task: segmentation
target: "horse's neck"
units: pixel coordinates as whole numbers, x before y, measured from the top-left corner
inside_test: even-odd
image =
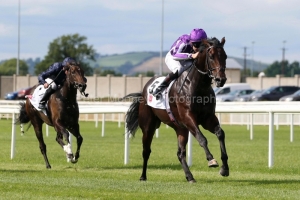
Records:
[[[189,73],[189,78],[192,84],[191,85],[191,92],[194,93],[194,92],[208,88],[212,87],[211,86],[211,82],[212,80],[207,73],[207,71],[201,68],[199,72],[195,66],[192,66],[193,68],[190,74]],[[201,72],[205,72],[204,74]]]
[[[77,89],[71,85],[66,81],[65,82],[60,90],[61,95],[64,99],[68,99],[70,101],[74,100],[75,101],[76,101]]]

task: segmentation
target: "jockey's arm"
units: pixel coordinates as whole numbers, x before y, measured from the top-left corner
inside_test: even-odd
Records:
[[[174,47],[173,51],[172,56],[174,60],[180,61],[181,60],[187,60],[192,59],[192,55],[193,54],[184,52],[185,47],[186,49],[187,44],[183,43],[181,43],[178,48],[176,52],[176,50]]]

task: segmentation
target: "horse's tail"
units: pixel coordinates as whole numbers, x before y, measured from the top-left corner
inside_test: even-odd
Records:
[[[25,106],[25,102],[21,102],[19,103],[20,107],[20,111],[19,116],[16,122],[16,124],[25,124],[31,121],[30,120],[30,119],[26,111]],[[27,129],[31,126],[29,124],[29,127]]]
[[[138,127],[139,107],[141,98],[142,98],[142,93],[131,93],[122,98],[122,100],[129,98],[132,98],[133,100],[133,101],[130,106],[127,112],[125,117],[126,127],[127,131],[133,136],[134,136],[138,128]]]

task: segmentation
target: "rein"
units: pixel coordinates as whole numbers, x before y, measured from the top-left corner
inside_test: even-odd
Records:
[[[52,81],[52,83],[51,81],[48,85],[48,88],[57,78],[63,70],[63,68],[58,74]]]
[[[210,70],[206,72],[204,72],[198,69],[195,64],[196,60],[195,58],[194,60],[191,67],[190,68],[187,75],[186,76],[179,89],[177,92],[179,94],[189,74],[192,68],[195,67],[196,70],[200,73],[204,75],[208,74],[209,71],[210,73],[209,77],[212,77],[211,73],[212,74]],[[209,50],[213,47],[211,45],[206,51],[206,65],[209,66],[208,57],[207,55]],[[209,67],[208,68],[209,70]]]
[[[193,65],[199,73],[203,74],[204,75],[209,74],[210,79],[211,78],[215,78],[212,76],[212,72],[214,69],[210,67],[210,64],[208,58],[208,54],[209,50],[214,46],[210,46],[206,51],[206,61],[205,61],[207,68],[208,71],[205,72],[197,68],[195,64],[193,62]]]

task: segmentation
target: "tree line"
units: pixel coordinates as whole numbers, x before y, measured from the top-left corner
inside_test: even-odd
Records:
[[[19,75],[27,75],[33,66],[33,71],[30,73],[37,75],[44,71],[52,64],[56,62],[62,62],[65,57],[72,57],[76,59],[84,70],[86,76],[90,76],[94,74],[98,74],[104,76],[108,74],[111,74],[115,76],[122,76],[122,74],[113,70],[108,69],[102,70],[99,68],[95,68],[91,67],[88,61],[91,60],[95,61],[95,58],[97,54],[93,46],[86,43],[87,38],[78,34],[72,34],[68,35],[64,35],[53,40],[49,45],[47,54],[41,61],[39,58],[35,60],[30,59],[26,60],[19,60]],[[275,61],[264,70],[265,75],[269,77],[274,77],[279,74],[281,74],[287,77],[291,77],[296,74],[300,74],[300,69],[299,62],[295,61],[290,63],[287,60],[283,61]],[[0,75],[5,75],[9,76],[17,73],[16,72],[17,59],[13,58],[0,63]],[[154,76],[155,72],[149,71],[141,74],[148,76]],[[250,72],[251,71],[247,70],[245,75],[250,76]],[[259,72],[254,72],[253,75],[255,78]]]

